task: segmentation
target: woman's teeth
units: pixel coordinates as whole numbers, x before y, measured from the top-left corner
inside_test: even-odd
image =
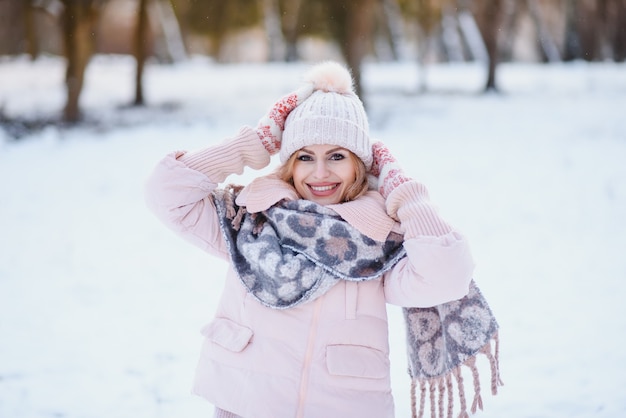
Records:
[[[336,185],[330,185],[326,186],[310,186],[313,191],[320,192],[327,191],[332,189],[336,187]]]

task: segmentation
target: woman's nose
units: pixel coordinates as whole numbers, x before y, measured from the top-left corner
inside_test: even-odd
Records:
[[[328,176],[329,172],[326,161],[323,159],[317,161],[316,166],[315,174],[317,178],[324,178]]]

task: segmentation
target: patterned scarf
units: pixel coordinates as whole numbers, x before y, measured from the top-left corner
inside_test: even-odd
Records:
[[[234,268],[246,290],[265,306],[276,309],[287,309],[313,300],[322,295],[341,280],[362,281],[375,279],[392,268],[406,255],[401,234],[391,233],[385,242],[378,242],[364,235],[346,222],[333,210],[306,200],[281,201],[264,212],[250,213],[235,204],[236,197],[242,188],[237,185],[213,191],[212,196]],[[452,418],[454,398],[452,378],[456,379],[461,409],[460,418],[468,417],[461,366],[466,365],[471,369],[474,386],[474,398],[471,409],[473,413],[482,406],[479,377],[475,361],[478,353],[485,353],[490,363],[492,376],[491,383],[492,393],[496,394],[498,386],[502,384],[499,377],[497,323],[482,294],[472,281],[469,294],[462,299],[429,308],[403,308],[407,329],[409,372],[412,379],[411,400],[413,418],[423,417],[427,390],[430,394],[431,417],[444,417],[444,399],[447,395],[447,417]],[[417,410],[417,384],[420,388],[420,406]],[[495,340],[495,353],[492,353],[491,340]]]

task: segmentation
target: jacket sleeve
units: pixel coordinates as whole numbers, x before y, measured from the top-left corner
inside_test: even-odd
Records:
[[[210,193],[231,174],[241,174],[246,166],[255,169],[263,168],[269,164],[270,156],[263,146],[254,130],[244,126],[235,137],[227,139],[220,144],[189,153],[180,151],[168,155],[158,163],[146,182],[145,191],[145,198],[147,206],[164,224],[190,242],[208,252],[227,259],[227,249],[219,227],[219,220]]]
[[[392,270],[385,275],[385,295],[388,302],[395,305],[410,307],[428,307],[459,299],[467,295],[474,268],[474,264],[466,238],[455,230],[441,218],[430,201],[425,186],[415,181],[410,181],[399,186],[388,196],[386,204],[389,215],[399,220],[405,232],[404,246],[407,254]]]

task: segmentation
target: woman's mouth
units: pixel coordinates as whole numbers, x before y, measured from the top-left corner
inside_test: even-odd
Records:
[[[308,184],[308,186],[312,193],[316,196],[327,196],[333,194],[339,186],[340,183],[333,183],[331,184],[327,184],[319,185],[321,184],[316,185]]]

